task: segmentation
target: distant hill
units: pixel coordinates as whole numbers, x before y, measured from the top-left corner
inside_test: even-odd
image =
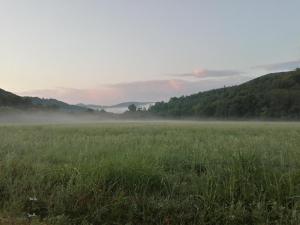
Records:
[[[125,102],[113,105],[100,105],[90,104],[86,104],[80,103],[76,105],[82,107],[99,108],[114,108],[127,107],[132,104],[137,105],[135,106],[140,106],[147,105],[155,102],[140,102],[133,101],[129,102]]]
[[[153,104],[155,103],[151,102],[140,102],[132,101],[130,102],[125,102],[114,105],[109,106],[105,106],[88,104],[88,105],[83,104],[79,104],[76,106],[84,107],[90,109],[92,109],[98,111],[105,110],[106,112],[110,112],[120,114],[125,112],[128,110],[128,106],[132,104],[136,105],[138,109],[139,108],[145,108],[147,109]]]
[[[136,102],[132,101],[134,102],[125,102],[110,106],[109,107],[109,108],[113,108],[128,107],[128,106],[133,104],[136,105],[137,107],[141,107],[152,103],[154,102]]]
[[[54,99],[49,99],[34,97],[23,97],[29,100],[33,105],[42,108],[55,109],[63,111],[87,111],[87,109],[86,108],[75,105],[71,105],[61,101]]]
[[[50,110],[56,110],[69,112],[82,111],[88,111],[87,109],[79,106],[73,105],[71,105],[55,99],[47,99],[35,97],[22,97],[7,91],[0,89],[0,107],[5,107],[33,109]]]
[[[268,74],[252,80],[238,86],[228,87],[202,92],[188,96],[177,97],[171,98],[169,102],[157,102],[154,106],[150,107],[149,111],[157,115],[179,117],[185,117],[238,118],[300,118],[300,69],[296,69],[295,71],[284,72]]]
[[[31,104],[30,100],[19,96],[10,92],[8,92],[2,89],[0,89],[0,106],[9,106],[26,107],[31,106]]]

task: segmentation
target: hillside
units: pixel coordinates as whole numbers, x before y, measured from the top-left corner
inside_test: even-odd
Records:
[[[32,104],[36,107],[52,109],[55,109],[63,111],[89,111],[86,108],[75,105],[71,105],[61,101],[54,99],[47,99],[35,97],[24,97],[29,100],[30,100]]]
[[[300,118],[300,69],[296,69],[295,71],[284,72],[268,74],[252,80],[243,84],[236,86],[217,89],[198,93],[193,95],[171,98],[169,102],[159,102],[149,109],[149,111],[157,115],[179,117],[200,117],[223,118],[262,118],[266,117],[271,118]]]
[[[0,89],[0,106],[14,106],[18,107],[31,106],[31,103],[29,99],[24,99],[26,98],[21,97],[10,92],[8,92],[2,89]]]
[[[46,99],[35,97],[22,97],[7,91],[0,89],[0,107],[8,107],[15,108],[30,109],[51,110],[56,110],[70,112],[81,112],[88,111],[88,109],[79,106],[71,105],[68,104],[64,102],[56,100],[57,99]]]

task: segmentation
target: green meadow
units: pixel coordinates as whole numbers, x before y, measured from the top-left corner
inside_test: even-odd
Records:
[[[42,224],[73,225],[146,225],[197,224],[222,225],[259,224],[263,225],[290,224],[296,225],[300,223],[300,123],[259,122],[107,122],[91,124],[29,125],[0,125],[0,214],[7,218],[25,218],[28,198],[35,198],[42,203],[45,213]],[[38,216],[28,223],[38,224]]]

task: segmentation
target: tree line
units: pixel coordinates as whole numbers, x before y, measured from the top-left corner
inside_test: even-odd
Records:
[[[190,117],[233,118],[300,118],[300,68],[293,71],[268,74],[255,79],[238,86],[228,87],[202,92],[188,96],[174,97],[169,100],[169,102],[158,102],[148,110],[153,114],[162,116],[181,117]]]

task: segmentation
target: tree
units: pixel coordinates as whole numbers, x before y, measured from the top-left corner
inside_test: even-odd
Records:
[[[132,104],[128,106],[128,110],[131,112],[136,112],[137,110],[137,108],[135,104]]]

